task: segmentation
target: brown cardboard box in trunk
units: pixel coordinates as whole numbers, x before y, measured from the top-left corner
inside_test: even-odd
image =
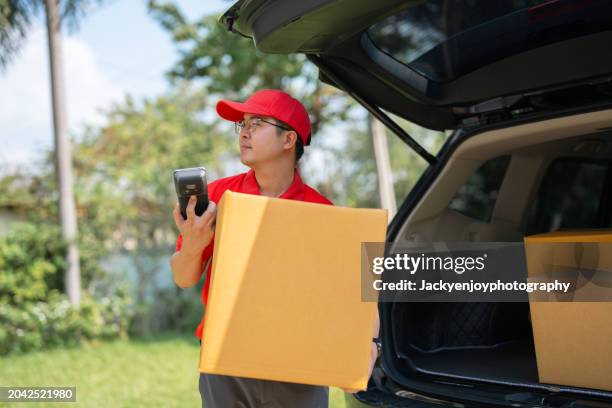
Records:
[[[377,306],[377,302],[361,302],[361,242],[383,242],[386,236],[387,214],[385,210],[344,208],[282,199],[275,199],[227,191],[219,203],[210,293],[207,305],[199,370],[209,373],[357,389],[363,388],[367,385],[372,332]]]
[[[601,293],[602,288],[581,277],[577,281],[581,289],[572,294],[552,294],[547,301],[530,301],[531,316],[539,377],[540,382],[545,383],[598,389],[612,391],[612,302],[586,302],[590,294]],[[554,280],[555,271],[561,275],[564,271],[579,270],[612,270],[612,230],[579,230],[550,233],[524,237],[529,278],[548,272]],[[558,243],[553,246],[546,243]]]

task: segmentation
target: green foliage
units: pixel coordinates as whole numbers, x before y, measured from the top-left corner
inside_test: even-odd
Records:
[[[80,307],[72,307],[66,296],[55,292],[51,293],[46,301],[26,302],[15,305],[7,304],[0,304],[0,354],[5,354],[50,348],[60,346],[76,346],[92,340],[106,340],[118,338],[125,338],[130,321],[130,300],[125,291],[119,291],[115,296],[97,301],[88,293],[84,291]]]
[[[19,223],[14,225],[7,235],[0,238],[0,354],[46,348],[62,345],[76,345],[88,340],[117,338],[126,335],[131,316],[130,300],[125,289],[120,287],[110,296],[95,300],[89,292],[84,292],[79,308],[72,307],[63,293],[64,283],[66,244],[62,239],[59,227],[52,224],[35,225],[27,223]],[[85,252],[81,260],[85,262],[82,270],[85,283],[91,281],[94,274],[100,279],[99,263]]]
[[[300,55],[263,54],[255,48],[252,41],[230,32],[220,24],[216,15],[207,15],[192,23],[188,22],[177,7],[171,3],[162,4],[156,1],[149,1],[149,7],[153,16],[171,35],[174,42],[185,50],[180,60],[169,73],[171,79],[181,79],[209,78],[209,89],[211,93],[220,93],[235,92],[234,96],[245,97],[255,90],[263,87],[286,88],[291,78],[301,75],[305,57]],[[228,90],[227,84],[235,85]]]
[[[40,1],[22,1],[0,0],[0,68],[4,69],[23,44],[27,32],[31,24],[31,21],[38,11],[40,7]]]
[[[58,197],[55,176],[53,172],[53,158],[50,153],[47,157],[37,162],[38,167],[28,171],[21,169],[14,170],[9,173],[5,173],[0,180],[0,207],[9,210],[17,216],[26,219],[33,224],[46,223],[55,221],[60,222],[56,204]]]
[[[54,292],[64,292],[64,278],[66,267],[66,254],[67,246],[61,235],[59,226],[52,224],[17,223],[11,229],[6,236],[0,237],[0,304],[19,304],[23,302],[38,301],[44,301]],[[85,246],[81,253],[82,285],[87,286],[91,283],[94,276],[100,278],[105,274],[99,264],[99,253]]]
[[[61,238],[59,228],[51,226],[44,226],[38,227],[31,224],[21,224],[14,227],[7,236],[0,238],[0,304],[17,304],[30,301],[38,301],[46,299],[52,291],[59,291],[63,290],[62,275],[65,268],[65,258],[66,246]]]

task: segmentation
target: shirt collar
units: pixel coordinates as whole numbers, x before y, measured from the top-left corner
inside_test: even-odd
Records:
[[[304,184],[298,169],[295,167],[293,181],[289,187],[278,198],[302,200],[304,196]],[[261,195],[261,193],[256,179],[254,170],[250,169],[246,174],[245,179],[244,177],[242,192],[255,195]]]

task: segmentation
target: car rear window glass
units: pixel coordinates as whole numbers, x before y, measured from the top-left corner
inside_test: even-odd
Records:
[[[485,65],[522,52],[565,40],[612,29],[612,1],[601,0],[429,0],[390,16],[370,27],[367,32],[373,42],[379,49],[428,78],[440,82],[449,81]]]
[[[561,229],[573,229],[606,228],[610,226],[610,186],[610,161],[600,161],[571,158],[561,158],[552,162],[548,168],[542,180],[535,201],[531,204],[526,231],[528,235],[553,231]]]
[[[470,177],[465,184],[461,186],[449,204],[449,209],[453,210],[472,218],[485,222],[489,222],[491,218],[500,187],[509,164],[511,156],[505,155],[489,160],[479,167]]]

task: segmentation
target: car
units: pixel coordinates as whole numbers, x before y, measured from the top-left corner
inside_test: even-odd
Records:
[[[525,236],[564,229],[603,229],[612,227],[612,2],[601,0],[437,0],[415,1],[381,0],[240,0],[229,8],[220,20],[232,32],[252,38],[257,49],[267,53],[304,53],[319,69],[321,80],[348,93],[428,162],[428,166],[389,224],[387,242],[393,248],[409,242],[457,241],[472,242],[522,242]],[[560,384],[539,383],[528,303],[482,302],[424,303],[380,302],[382,351],[366,390],[349,397],[367,406],[406,407],[450,406],[527,407],[589,407],[612,406],[612,391]],[[440,151],[432,155],[404,130],[390,114],[431,130],[452,131]],[[583,353],[591,352],[587,343]]]

